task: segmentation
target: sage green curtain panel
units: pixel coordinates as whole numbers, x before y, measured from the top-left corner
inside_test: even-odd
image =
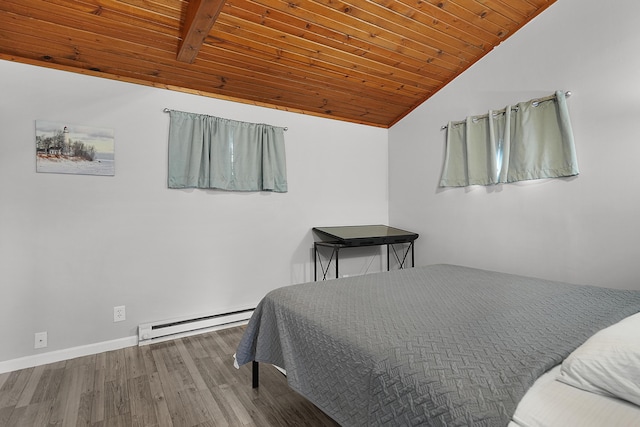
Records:
[[[170,110],[168,177],[168,188],[192,188],[215,189],[238,191],[262,191],[287,192],[287,185],[284,134],[284,128],[261,124],[248,123],[192,113]]]
[[[480,116],[469,117],[463,121],[448,123],[445,159],[440,182],[440,187],[456,187],[474,185],[489,185],[535,179],[573,176],[579,173],[573,135],[570,122],[565,93],[558,90],[554,95],[545,98],[523,102]]]

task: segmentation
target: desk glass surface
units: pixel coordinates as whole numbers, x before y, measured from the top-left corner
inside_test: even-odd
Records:
[[[360,226],[315,227],[312,229],[319,233],[323,240],[337,242],[349,245],[367,242],[370,244],[382,244],[402,241],[409,242],[415,240],[418,236],[418,234],[408,231],[384,225],[362,225]]]

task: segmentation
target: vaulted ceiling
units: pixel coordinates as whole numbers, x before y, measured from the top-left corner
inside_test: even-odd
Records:
[[[252,104],[380,127],[391,126],[552,4],[556,0],[226,0],[38,0],[1,0],[0,5],[0,59],[15,61]]]

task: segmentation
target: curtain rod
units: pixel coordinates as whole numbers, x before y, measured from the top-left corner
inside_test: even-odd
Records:
[[[565,97],[568,98],[572,95],[572,92],[570,91],[566,91],[565,93]],[[444,130],[448,128],[448,125],[443,125],[442,127],[441,125],[441,130]],[[546,98],[540,98],[540,100],[544,99]]]
[[[164,108],[163,111],[164,113],[168,113],[172,111],[179,111],[177,110],[172,110],[168,108]],[[285,131],[288,131],[288,127],[279,127],[281,128]],[[280,126],[267,125],[270,126],[274,127],[278,127]],[[194,113],[192,114],[196,114],[198,113]]]

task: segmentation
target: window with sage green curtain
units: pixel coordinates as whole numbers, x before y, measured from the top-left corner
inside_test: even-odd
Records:
[[[217,189],[237,191],[262,191],[287,192],[287,185],[284,138],[284,128],[261,124],[248,123],[199,114],[169,110],[170,118],[168,171],[168,188],[190,188]]]
[[[527,101],[479,116],[468,117],[463,121],[448,123],[445,159],[439,187],[460,187],[474,185],[491,185],[526,180],[573,176],[579,173],[572,130],[570,122],[565,93],[558,90],[553,96]]]

